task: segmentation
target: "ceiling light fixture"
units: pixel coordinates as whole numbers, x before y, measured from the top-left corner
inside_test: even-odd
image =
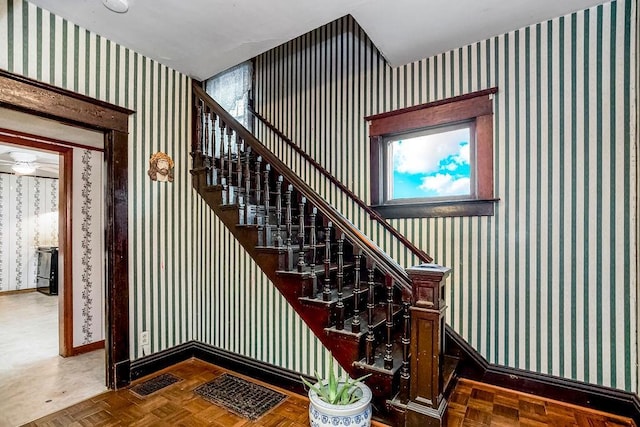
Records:
[[[127,12],[129,7],[128,2],[128,0],[102,0],[103,5],[110,10],[117,13],[125,13]]]
[[[33,163],[25,162],[18,162],[13,165],[12,164],[12,169],[16,174],[21,175],[27,175],[32,173],[36,171],[36,167]]]

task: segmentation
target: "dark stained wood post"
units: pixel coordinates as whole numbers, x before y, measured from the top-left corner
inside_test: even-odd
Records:
[[[434,264],[423,264],[419,266],[408,268],[407,272],[413,283],[413,297],[414,305],[411,309],[411,353],[410,386],[409,401],[407,405],[406,426],[443,426],[447,402],[445,398],[444,345],[444,320],[446,308],[444,297],[444,279],[450,274],[450,268],[444,267]]]

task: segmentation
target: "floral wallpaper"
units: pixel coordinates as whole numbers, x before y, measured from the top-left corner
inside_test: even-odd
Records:
[[[57,246],[58,224],[57,218],[58,196],[58,179],[24,176],[17,176],[10,174],[0,173],[0,292],[32,288],[36,287],[37,258],[35,250],[36,246]]]

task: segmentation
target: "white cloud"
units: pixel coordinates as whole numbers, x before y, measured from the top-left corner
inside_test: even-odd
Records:
[[[423,181],[419,188],[425,191],[435,193],[436,196],[448,196],[469,194],[470,190],[470,180],[468,177],[458,178],[457,179],[450,175],[446,174],[435,174],[435,175],[423,178]]]
[[[460,142],[469,142],[469,133],[468,128],[461,129],[403,140],[394,143],[393,147],[394,153],[394,169],[401,173],[429,173],[436,172],[439,168],[440,161],[450,156],[460,159],[459,163],[465,159],[468,163],[469,155],[469,143],[461,147]]]

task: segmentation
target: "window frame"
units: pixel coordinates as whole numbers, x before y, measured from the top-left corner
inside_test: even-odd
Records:
[[[493,94],[497,93],[496,87],[488,89],[403,109],[366,117],[369,122],[370,154],[371,207],[385,218],[406,218],[493,215],[495,202],[499,201],[494,197],[493,178]],[[475,132],[471,155],[472,185],[470,196],[454,196],[443,198],[407,199],[396,199],[391,201],[386,199],[388,174],[387,159],[387,144],[389,140],[400,135],[410,134],[465,122],[473,123]]]

